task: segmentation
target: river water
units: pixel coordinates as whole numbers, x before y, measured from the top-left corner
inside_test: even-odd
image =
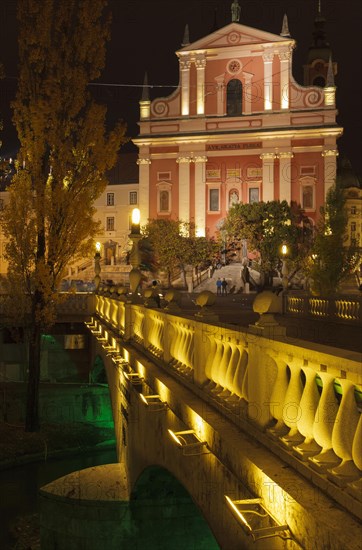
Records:
[[[123,548],[144,548],[150,550],[218,550],[219,547],[202,515],[179,482],[165,470],[155,467],[146,470],[138,482],[134,493],[132,524],[133,530]],[[54,459],[28,464],[7,470],[0,471],[0,550],[29,550],[30,546],[19,545],[24,539],[28,542],[32,540],[30,535],[15,538],[12,533],[12,526],[22,527],[23,531],[29,530],[38,523],[38,489],[56,479],[74,471],[103,464],[113,463],[117,461],[115,450],[104,450],[61,459]],[[18,518],[27,518],[22,523]],[[112,550],[117,547],[112,544]],[[111,550],[103,547],[101,550]],[[35,535],[38,531],[34,528]]]
[[[16,541],[11,534],[11,525],[17,522],[17,518],[30,515],[38,512],[38,491],[40,487],[56,479],[74,471],[103,464],[112,463],[117,461],[115,449],[110,449],[64,458],[58,459],[52,458],[45,461],[27,464],[7,470],[0,471],[0,550],[7,550],[14,549]]]

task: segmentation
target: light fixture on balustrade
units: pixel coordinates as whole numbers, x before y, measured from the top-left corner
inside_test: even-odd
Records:
[[[207,441],[201,441],[194,430],[187,430],[175,432],[169,429],[168,430],[169,434],[173,442],[177,444],[182,450],[183,455],[198,455],[208,453],[207,445]]]
[[[140,376],[138,372],[126,372],[124,371],[123,373],[125,378],[129,381],[130,381],[131,384],[136,386],[142,384],[144,378]]]
[[[168,409],[168,404],[161,399],[160,395],[157,394],[153,395],[146,395],[142,393],[139,394],[141,400],[147,409],[148,410],[154,412],[155,412]]]
[[[255,542],[259,539],[268,538],[276,536],[286,539],[291,539],[289,528],[287,524],[279,524],[277,520],[268,512],[263,505],[263,499],[259,498],[255,498],[238,500],[233,500],[230,496],[224,495],[228,506],[239,523],[245,532],[252,537]]]

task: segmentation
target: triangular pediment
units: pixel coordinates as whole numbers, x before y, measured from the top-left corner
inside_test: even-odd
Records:
[[[280,42],[285,44],[294,42],[294,40],[290,39],[264,31],[236,23],[230,23],[230,24],[182,48],[177,53],[199,50],[215,49],[229,47],[267,44]]]

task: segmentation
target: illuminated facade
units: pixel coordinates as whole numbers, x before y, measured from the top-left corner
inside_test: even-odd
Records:
[[[140,106],[140,134],[133,142],[139,147],[139,190],[141,218],[176,218],[195,223],[197,235],[214,234],[229,208],[236,201],[247,203],[256,201],[285,200],[300,203],[310,218],[315,221],[328,189],[334,183],[336,174],[337,141],[343,130],[336,123],[334,74],[337,68],[330,59],[322,68],[318,60],[319,51],[311,52],[304,74],[311,78],[317,68],[324,77],[324,81],[315,80],[313,86],[300,86],[292,77],[292,54],[296,43],[289,35],[288,24],[285,16],[281,35],[272,34],[234,22],[191,44],[185,43],[176,53],[179,63],[180,77],[179,86],[171,96],[150,100],[145,86]]]

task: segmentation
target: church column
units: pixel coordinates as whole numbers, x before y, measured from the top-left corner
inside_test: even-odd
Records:
[[[262,195],[262,200],[265,202],[274,200],[274,161],[276,154],[271,152],[261,153],[260,157],[262,160],[262,180],[263,184]]]
[[[267,50],[263,53],[264,69],[264,110],[272,110],[273,92],[273,84],[272,67],[273,63],[274,51]]]
[[[150,158],[146,157],[141,157],[136,161],[139,166],[139,183],[138,204],[140,212],[141,219],[141,223],[146,223],[149,218],[149,196],[150,174],[150,166],[151,162]]]
[[[190,222],[190,212],[189,208],[190,202],[190,164],[192,160],[190,156],[184,155],[180,155],[176,160],[179,166],[179,210],[178,215],[179,219],[185,222]]]
[[[291,49],[286,49],[279,52],[280,66],[280,105],[281,109],[289,109],[289,81],[290,69]]]
[[[277,155],[279,159],[279,201],[286,200],[290,205],[291,199],[291,160],[294,156],[292,152],[281,152]]]
[[[189,57],[184,56],[179,60],[181,71],[181,112],[182,116],[189,116],[190,82],[190,67],[191,63]]]
[[[206,214],[205,193],[206,189],[205,180],[205,164],[207,161],[207,157],[204,155],[198,155],[194,157],[195,167],[195,227],[197,236],[206,236]]]
[[[195,62],[197,73],[197,115],[203,115],[205,111],[205,74],[206,60],[204,55],[197,55]]]
[[[333,186],[336,180],[336,158],[339,154],[337,149],[325,149],[322,153],[322,157],[324,157],[324,181],[325,185],[324,192],[325,199],[328,191],[332,185]]]

